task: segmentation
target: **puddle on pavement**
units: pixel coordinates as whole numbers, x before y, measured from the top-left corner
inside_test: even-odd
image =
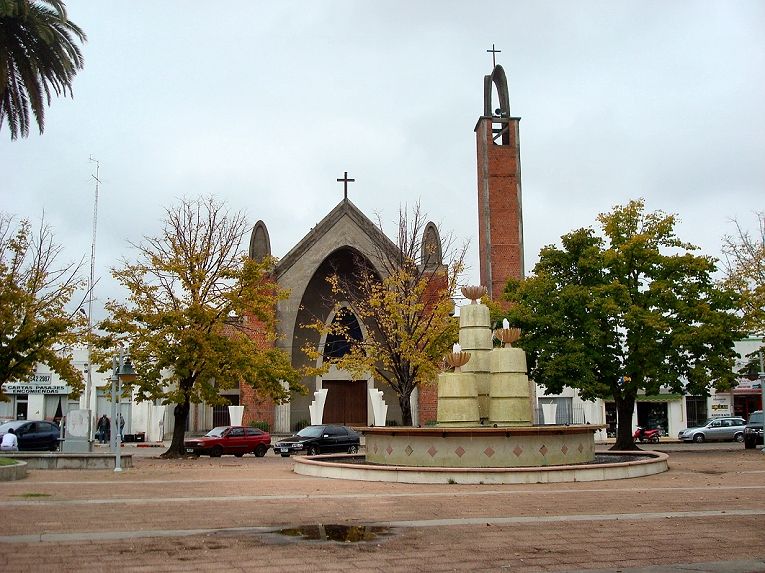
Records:
[[[353,525],[320,524],[316,525],[306,525],[278,530],[276,533],[280,535],[296,538],[303,540],[320,541],[331,541],[348,543],[365,542],[373,541],[392,534],[389,527],[360,525]]]

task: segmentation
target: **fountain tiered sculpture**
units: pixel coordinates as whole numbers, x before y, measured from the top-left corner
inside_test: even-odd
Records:
[[[438,407],[435,427],[414,428],[402,427],[365,428],[366,461],[380,465],[438,468],[525,468],[586,463],[594,460],[594,433],[601,426],[591,425],[534,425],[533,411],[534,391],[527,375],[525,354],[522,349],[511,347],[521,334],[517,329],[504,328],[491,332],[489,308],[477,301],[487,291],[482,287],[466,287],[462,293],[473,302],[460,308],[460,342],[444,360],[454,371],[441,373],[438,378]],[[502,343],[501,347],[494,347],[493,337]]]

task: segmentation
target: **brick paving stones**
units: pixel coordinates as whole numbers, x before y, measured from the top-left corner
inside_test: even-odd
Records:
[[[108,470],[32,470],[24,481],[0,483],[0,569],[3,573],[35,571],[101,571],[113,568],[123,571],[279,571],[320,573],[326,571],[613,571],[652,566],[679,571],[677,564],[723,562],[715,571],[765,570],[765,455],[740,448],[671,452],[669,473],[630,480],[564,484],[501,485],[430,485],[351,482],[298,476],[291,472],[291,461],[277,456],[169,461],[149,456],[134,456],[134,468],[118,474]],[[351,543],[300,540],[275,533],[279,528],[316,524],[392,525],[391,534],[369,542]]]

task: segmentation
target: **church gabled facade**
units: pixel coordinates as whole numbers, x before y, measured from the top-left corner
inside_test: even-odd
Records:
[[[279,337],[275,345],[288,353],[295,368],[321,366],[311,363],[302,349],[307,345],[321,349],[321,361],[334,345],[313,329],[304,326],[317,320],[326,323],[342,318],[350,321],[349,329],[358,339],[373,336],[352,312],[337,313],[340,307],[350,309],[346,301],[335,300],[327,278],[334,274],[350,279],[359,263],[368,265],[381,277],[385,275],[385,267],[380,258],[380,252],[398,248],[346,197],[333,209],[276,264],[272,276],[279,287],[289,293],[288,298],[279,303],[276,310]],[[396,392],[370,374],[364,379],[355,378],[348,372],[332,367],[325,375],[304,378],[303,383],[309,390],[307,395],[293,394],[289,403],[272,406],[272,413],[259,402],[256,395],[242,386],[240,400],[245,407],[245,423],[255,420],[254,415],[268,422],[275,432],[286,432],[310,422],[309,407],[317,390],[328,389],[323,419],[327,423],[361,426],[370,425],[373,415],[368,397],[370,389],[381,390],[388,407],[388,419],[400,422],[401,415]],[[270,255],[270,239],[264,223],[258,221],[253,230],[250,245],[250,256],[258,260]],[[435,225],[428,224],[422,242],[440,242]],[[431,255],[426,264],[441,264],[440,250],[436,250],[438,261]],[[420,415],[419,402],[415,394],[413,411]]]

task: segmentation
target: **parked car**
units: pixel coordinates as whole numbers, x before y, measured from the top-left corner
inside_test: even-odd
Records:
[[[18,440],[18,447],[20,451],[27,450],[41,450],[54,451],[58,449],[60,432],[59,428],[55,423],[44,421],[15,420],[4,423],[0,426],[0,438],[12,428],[14,429]]]
[[[720,417],[710,419],[702,426],[689,428],[680,432],[677,437],[683,441],[692,441],[700,443],[706,441],[729,441],[734,440],[738,442],[743,442],[744,438],[744,428],[746,421],[740,417]]]
[[[208,455],[212,457],[219,457],[226,454],[232,454],[239,458],[248,453],[252,453],[259,457],[263,457],[270,447],[271,437],[269,433],[257,428],[238,426],[220,426],[212,429],[204,437],[192,438],[183,441],[187,453],[199,455]]]
[[[765,445],[763,435],[763,425],[764,417],[763,410],[759,410],[751,413],[750,417],[744,429],[744,444],[746,449],[752,449],[759,445]]]
[[[360,435],[351,428],[345,426],[329,425],[312,425],[304,428],[294,435],[288,438],[280,440],[274,444],[274,452],[284,457],[294,454],[301,454],[316,455],[322,453],[338,452],[357,453],[360,445]]]

